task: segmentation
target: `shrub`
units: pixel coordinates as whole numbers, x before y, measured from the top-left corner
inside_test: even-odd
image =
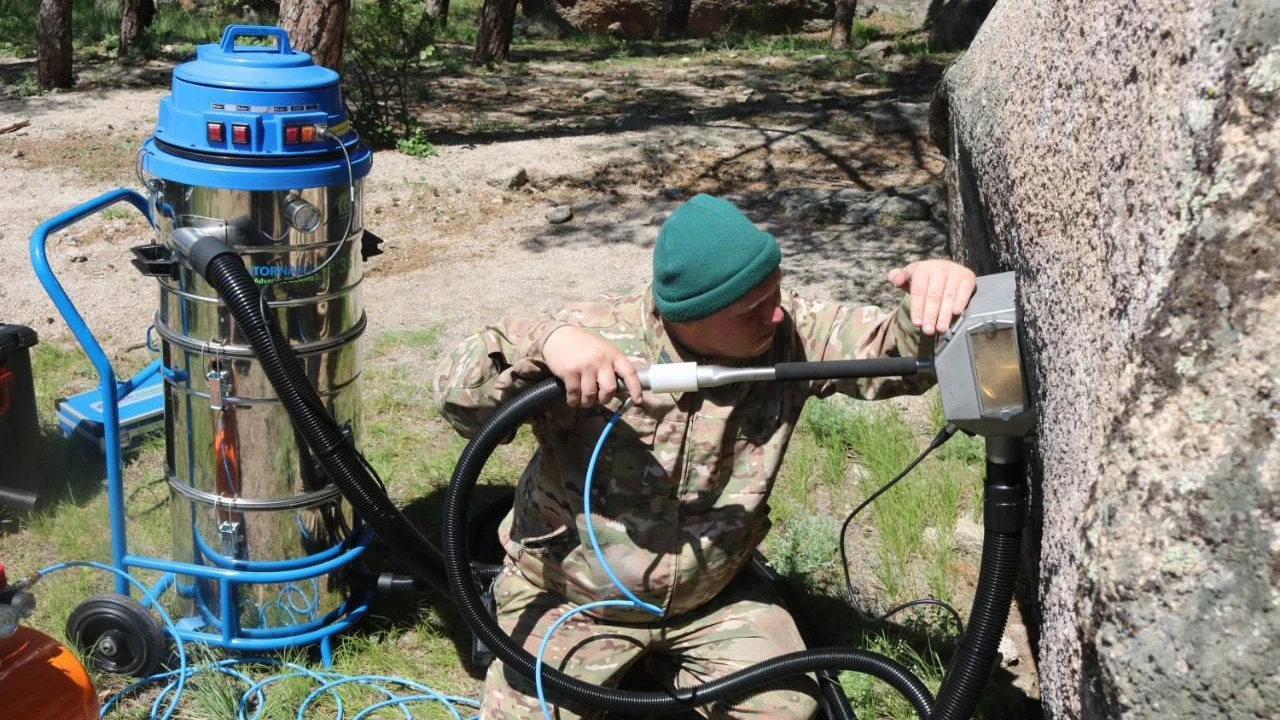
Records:
[[[415,97],[412,83],[422,75],[421,70],[434,53],[435,23],[421,4],[414,5],[402,0],[388,0],[383,2],[357,4],[353,9],[349,30],[344,77],[346,101],[352,121],[363,137],[379,147],[394,147],[399,139],[412,137],[416,124],[409,105]]]

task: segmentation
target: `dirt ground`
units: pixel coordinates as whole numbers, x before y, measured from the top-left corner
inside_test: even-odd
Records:
[[[885,216],[853,223],[789,199],[939,184],[945,160],[928,139],[928,103],[945,58],[925,57],[835,63],[823,58],[712,52],[682,53],[679,49],[621,63],[569,55],[517,57],[516,67],[435,78],[418,113],[437,154],[420,157],[379,149],[363,189],[366,227],[385,239],[384,253],[367,261],[361,293],[372,333],[437,327],[446,345],[502,314],[550,310],[567,301],[627,290],[648,279],[650,246],[664,215],[695,191],[730,196],[782,243],[788,281],[817,296],[886,304],[896,298],[884,276],[889,269],[917,258],[946,255],[944,208],[912,222]],[[0,135],[0,171],[9,183],[0,224],[0,322],[34,327],[44,343],[66,341],[68,329],[37,281],[27,251],[36,226],[115,187],[142,188],[135,171],[137,151],[154,127],[158,102],[168,91],[170,63],[147,67],[84,67],[76,91],[0,99],[0,126],[26,120],[26,127]],[[48,236],[49,264],[91,329],[113,358],[139,358],[157,300],[156,284],[131,267],[129,248],[152,239],[140,216],[123,205]],[[1037,692],[1024,630],[1017,624],[1009,631],[1021,651],[1016,683],[1033,697]],[[511,190],[494,182],[523,168],[529,182]],[[547,211],[567,204],[573,212],[568,222],[551,223]],[[10,61],[7,76],[22,69]]]
[[[367,262],[363,299],[372,330],[440,325],[448,340],[508,311],[528,312],[635,286],[647,278],[649,248],[662,216],[695,191],[731,196],[782,241],[791,282],[832,298],[892,301],[883,273],[898,263],[944,251],[940,222],[902,234],[882,224],[866,227],[797,221],[779,210],[773,197],[786,188],[875,190],[936,182],[944,162],[926,138],[928,89],[936,66],[906,76],[906,91],[879,82],[832,78],[823,60],[707,54],[657,57],[615,65],[561,57],[529,61],[524,72],[483,72],[435,79],[419,115],[438,154],[414,158],[392,150],[378,151],[363,190],[366,227],[386,240],[385,253]],[[0,170],[9,180],[0,227],[0,322],[28,325],[49,339],[65,334],[65,326],[34,277],[26,247],[38,224],[116,187],[142,189],[134,170],[138,148],[153,130],[158,102],[167,92],[168,67],[121,68],[85,68],[76,91],[0,100],[0,126],[24,120],[30,125],[0,137]],[[151,238],[139,215],[124,206],[48,236],[48,257],[54,272],[104,346],[116,353],[141,344],[153,310],[154,283],[131,268],[129,248]],[[523,167],[530,182],[515,190],[493,186],[491,177]],[[549,223],[545,214],[556,205],[571,205],[574,218],[562,224]]]

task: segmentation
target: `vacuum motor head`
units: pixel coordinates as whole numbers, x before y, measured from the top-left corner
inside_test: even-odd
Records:
[[[275,190],[347,184],[349,163],[352,180],[368,175],[372,154],[350,126],[340,91],[338,73],[314,63],[310,55],[293,49],[283,28],[233,25],[225,29],[220,43],[198,46],[196,59],[174,69],[171,94],[160,101],[157,124],[153,136],[144,143],[143,169],[155,176],[189,185],[246,190]]]

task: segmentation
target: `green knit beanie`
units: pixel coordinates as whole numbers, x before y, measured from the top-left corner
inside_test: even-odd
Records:
[[[781,252],[773,236],[760,230],[729,201],[699,193],[677,208],[665,222],[658,235],[653,254],[653,292],[657,309],[663,318],[676,322],[685,322],[704,318],[732,304],[771,274],[780,264]]]

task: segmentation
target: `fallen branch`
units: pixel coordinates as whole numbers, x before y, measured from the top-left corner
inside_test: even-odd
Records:
[[[21,120],[0,127],[0,134],[5,134],[25,127],[29,125],[29,120]]]

